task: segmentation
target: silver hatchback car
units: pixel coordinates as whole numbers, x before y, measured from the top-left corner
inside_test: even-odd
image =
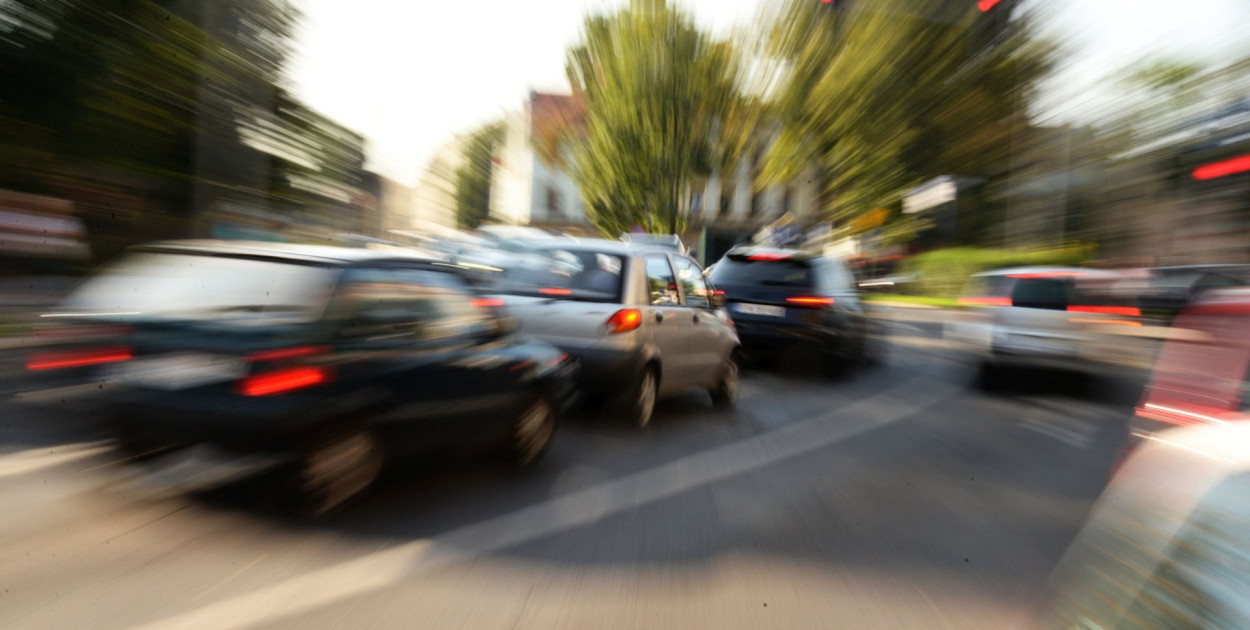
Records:
[[[691,388],[707,388],[717,407],[730,407],[736,403],[738,387],[737,334],[722,301],[695,261],[670,250],[603,240],[558,240],[541,247],[545,254],[540,264],[529,263],[506,271],[495,288],[495,299],[522,331],[561,348],[580,363],[580,386],[584,394],[602,397],[627,420],[644,427],[650,422],[656,398]]]

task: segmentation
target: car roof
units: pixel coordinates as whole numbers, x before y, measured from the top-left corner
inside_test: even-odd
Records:
[[[323,245],[312,245],[251,241],[205,240],[176,240],[155,242],[134,247],[133,251],[156,251],[203,255],[252,256],[296,261],[346,264],[364,262],[396,261],[434,263],[446,262],[438,258],[412,250],[354,248]]]
[[[591,239],[560,237],[548,242],[543,242],[536,245],[541,249],[548,249],[555,248],[580,251],[587,251],[624,256],[629,256],[641,253],[657,252],[666,253],[674,253],[671,248],[661,246],[649,243],[632,243],[603,239]]]
[[[1036,277],[1044,277],[1051,274],[1058,276],[1071,276],[1101,279],[1117,278],[1122,274],[1112,271],[1079,267],[1051,266],[1024,266],[992,270],[976,273],[972,277],[997,277],[1013,275],[1030,275]]]
[[[775,247],[759,245],[742,245],[731,248],[726,254],[726,256],[734,255],[734,256],[758,254],[760,253],[771,254],[797,260],[808,260],[825,257],[819,252],[791,248]]]

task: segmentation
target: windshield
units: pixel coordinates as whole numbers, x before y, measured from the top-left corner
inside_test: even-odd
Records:
[[[503,273],[494,289],[505,294],[540,296],[548,298],[605,302],[620,302],[625,260],[617,255],[585,250],[561,249],[540,250]]]
[[[319,316],[335,286],[339,271],[330,268],[273,261],[187,254],[145,252],[126,255],[86,282],[66,299],[62,306],[66,312],[158,316],[232,314],[236,316],[281,314],[284,318],[313,319]]]
[[[742,285],[761,285],[787,287],[812,287],[814,283],[814,270],[807,262],[794,260],[741,260],[733,258],[726,258],[719,262],[710,274],[710,278],[715,285],[727,286]]]

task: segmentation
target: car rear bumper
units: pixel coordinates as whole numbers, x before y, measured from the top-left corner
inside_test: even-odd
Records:
[[[240,400],[236,398],[202,397],[189,394],[172,396],[165,392],[130,390],[117,394],[112,402],[112,415],[114,426],[120,438],[143,444],[151,443],[177,447],[199,444],[210,444],[230,452],[284,452],[294,449],[314,430],[334,414],[324,403],[296,395]]]
[[[805,346],[821,353],[831,354],[840,351],[842,338],[835,329],[797,323],[766,323],[734,320],[743,352],[747,357],[756,358],[776,355],[796,346]]]
[[[638,349],[581,347],[561,347],[578,363],[574,378],[578,387],[585,393],[592,394],[615,393],[620,391],[638,375],[646,361],[644,353]]]

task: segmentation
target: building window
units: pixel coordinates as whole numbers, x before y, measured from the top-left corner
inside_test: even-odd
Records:
[[[755,217],[759,215],[763,202],[763,191],[753,187],[752,192],[749,217]]]
[[[733,189],[730,187],[723,187],[721,191],[719,202],[719,216],[723,218],[729,216],[733,199]]]
[[[791,188],[787,186],[787,187],[783,189],[782,210],[783,214],[791,212],[792,208],[792,192]]]
[[[546,190],[546,195],[547,201],[546,205],[549,211],[549,214],[556,215],[562,215],[563,211],[561,205],[561,200],[559,191],[553,186],[548,186]]]

